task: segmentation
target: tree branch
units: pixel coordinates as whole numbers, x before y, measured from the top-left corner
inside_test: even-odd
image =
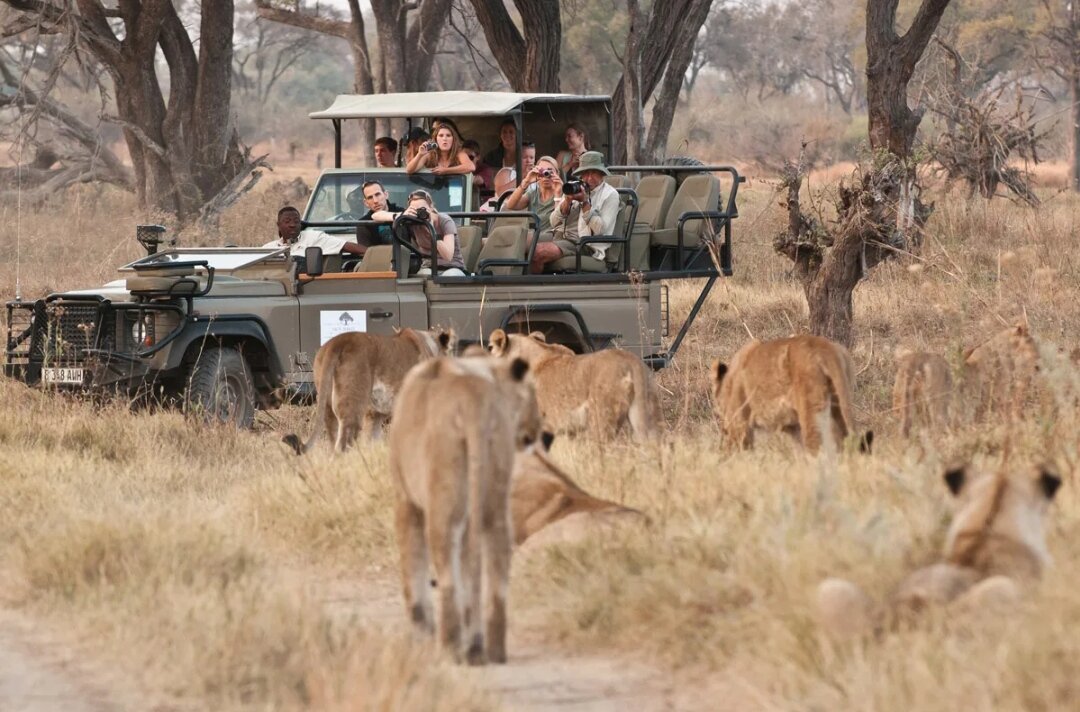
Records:
[[[298,10],[288,10],[277,8],[271,5],[269,0],[255,0],[255,5],[258,17],[264,19],[345,39],[350,39],[350,22],[303,13]]]

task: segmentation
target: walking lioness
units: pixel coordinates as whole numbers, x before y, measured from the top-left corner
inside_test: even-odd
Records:
[[[957,509],[946,536],[942,562],[915,571],[902,582],[885,606],[876,606],[857,585],[842,579],[828,579],[820,584],[817,597],[820,616],[824,628],[836,637],[847,637],[900,622],[930,604],[968,604],[974,607],[998,601],[1013,600],[1019,593],[1019,584],[1037,578],[1050,561],[1045,542],[1044,523],[1047,507],[1062,482],[1057,475],[1045,468],[1034,468],[1014,474],[973,474],[965,467],[947,471],[944,476],[945,483],[957,500]]]
[[[893,409],[901,417],[901,435],[907,437],[916,418],[933,427],[943,427],[946,423],[952,395],[953,382],[948,362],[940,355],[921,352],[897,351],[897,370],[893,391]]]
[[[853,368],[849,354],[843,346],[818,336],[801,335],[768,341],[753,340],[736,352],[729,365],[717,360],[712,367],[714,409],[726,436],[739,447],[752,445],[753,431],[758,428],[800,433],[803,446],[812,453],[819,451],[822,441],[821,426],[831,422],[834,442],[838,444],[853,430],[851,395]],[[868,432],[863,441],[864,448],[869,446],[873,434]]]
[[[325,428],[334,438],[334,447],[339,453],[348,448],[360,433],[362,422],[368,420],[372,438],[379,438],[392,410],[395,397],[407,372],[420,361],[446,353],[453,347],[453,333],[448,331],[432,332],[405,328],[390,336],[356,332],[340,334],[331,339],[319,349],[314,362],[314,374],[317,391],[317,404],[312,433],[306,443],[302,443],[297,435],[289,434],[282,439],[300,455],[311,448]]]
[[[962,371],[964,391],[968,399],[975,403],[975,419],[981,419],[991,412],[1003,412],[1012,417],[1019,417],[1034,387],[1040,365],[1038,343],[1026,324],[1020,323],[1002,330],[980,345],[965,352]]]
[[[537,397],[544,423],[555,431],[573,434],[584,430],[597,437],[611,437],[627,422],[638,440],[657,436],[660,416],[658,395],[647,368],[639,357],[626,351],[611,349],[580,355],[561,345],[547,343],[543,333],[535,332],[528,335],[510,334],[497,328],[489,338],[490,352],[497,357],[522,358],[529,362],[536,385]]]
[[[527,362],[520,359],[498,360],[487,356],[461,359],[437,358],[416,366],[406,377],[395,405],[389,432],[390,466],[396,490],[396,525],[405,602],[410,619],[424,632],[436,627],[441,648],[472,664],[506,661],[506,603],[512,545],[509,500],[515,452],[530,446],[540,435],[540,419]],[[429,562],[435,573],[440,600],[438,624],[433,626],[434,616],[429,583]]]

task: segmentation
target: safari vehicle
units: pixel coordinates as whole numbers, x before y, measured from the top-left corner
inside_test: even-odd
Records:
[[[657,369],[668,364],[719,275],[731,273],[731,228],[740,176],[731,166],[611,166],[622,200],[616,234],[602,237],[613,244],[606,262],[585,257],[560,259],[550,274],[528,275],[527,233],[539,233],[538,219],[530,213],[472,213],[472,185],[467,176],[408,175],[401,169],[342,168],[342,132],[346,121],[384,117],[444,116],[455,120],[467,135],[493,137],[485,149],[494,146],[503,117],[514,117],[519,133],[555,150],[569,121],[588,127],[594,148],[608,153],[612,142],[609,97],[461,92],[436,93],[338,97],[332,106],[311,116],[332,121],[335,129],[335,167],[322,173],[303,213],[304,226],[345,234],[373,227],[348,212],[348,193],[377,176],[399,206],[416,186],[433,192],[437,209],[458,219],[468,276],[416,276],[416,262],[425,256],[409,238],[403,218],[394,224],[391,243],[370,247],[359,265],[310,247],[302,257],[286,249],[165,247],[160,226],[139,226],[137,237],[149,254],[119,268],[120,278],[99,288],[52,294],[32,302],[8,301],[5,375],[33,384],[80,392],[114,391],[175,401],[210,418],[251,426],[255,410],[314,395],[312,366],[317,349],[336,334],[351,330],[388,334],[397,328],[453,327],[461,345],[480,342],[494,329],[544,332],[549,339],[582,353],[614,345],[633,351]],[[666,280],[690,278],[702,286],[695,305],[677,333],[670,337]],[[719,174],[726,177],[727,196],[721,201]]]

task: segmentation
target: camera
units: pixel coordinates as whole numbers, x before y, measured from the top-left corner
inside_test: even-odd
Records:
[[[425,207],[421,207],[416,209],[415,214],[417,219],[424,220],[429,220],[430,216],[429,210]]]
[[[566,182],[563,186],[563,193],[566,195],[576,195],[584,193],[585,188],[583,182],[578,180],[572,180]]]
[[[434,151],[438,149],[438,145],[436,141],[430,140],[422,144],[426,151]]]
[[[554,170],[549,168],[544,168],[539,171],[540,178],[552,178],[554,175]]]

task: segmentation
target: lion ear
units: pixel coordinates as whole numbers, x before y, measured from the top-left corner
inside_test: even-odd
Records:
[[[520,358],[516,358],[511,362],[510,371],[511,378],[515,381],[522,381],[529,369],[529,365],[528,362]]]
[[[714,383],[719,386],[728,371],[728,366],[719,359],[717,359],[712,366],[712,372]]]
[[[489,338],[489,346],[491,351],[497,355],[498,355],[505,351],[508,345],[508,338],[506,332],[500,328],[493,331]]]
[[[1052,500],[1062,483],[1060,476],[1045,468],[1040,469],[1039,484],[1044,494],[1048,500]]]
[[[554,433],[547,431],[543,431],[541,436],[541,440],[545,451],[550,449],[551,446],[555,439]]]
[[[963,488],[967,478],[966,465],[949,469],[944,473],[943,478],[949,490],[954,496],[958,495]]]
[[[547,343],[547,341],[545,333],[541,331],[533,331],[529,333],[529,337],[535,340],[542,342]]]

